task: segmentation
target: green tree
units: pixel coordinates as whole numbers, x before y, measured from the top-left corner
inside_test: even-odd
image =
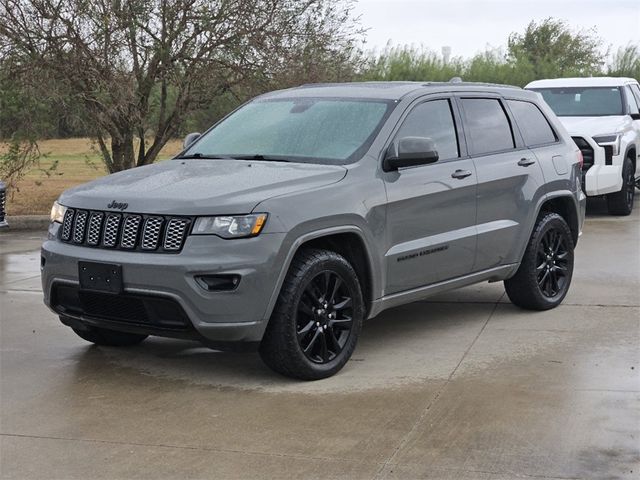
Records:
[[[619,49],[614,56],[607,73],[612,76],[630,77],[640,81],[640,46],[638,45],[629,44],[625,47]]]
[[[351,15],[352,2],[340,0],[69,0],[0,0],[0,57],[10,56],[17,59],[11,72],[27,83],[47,79],[71,93],[70,101],[81,105],[90,133],[96,140],[108,170],[113,172],[153,162],[166,142],[177,134],[192,112],[206,107],[235,89],[243,91],[265,89],[275,84],[284,72],[295,73],[296,79],[321,78],[322,67],[301,69],[316,60],[329,59],[338,63],[347,61],[354,54],[361,30]]]
[[[606,55],[602,50],[602,41],[597,35],[595,29],[574,31],[562,20],[548,18],[539,23],[530,22],[524,33],[512,33],[508,40],[508,59],[520,68],[530,68],[534,78],[540,78],[595,75],[601,73]]]

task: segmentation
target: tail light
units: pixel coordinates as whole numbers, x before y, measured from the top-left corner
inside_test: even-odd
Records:
[[[584,164],[584,158],[582,153],[581,150],[577,150],[577,158],[580,169],[582,169]]]

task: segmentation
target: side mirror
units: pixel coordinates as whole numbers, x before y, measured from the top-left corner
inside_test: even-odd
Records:
[[[183,149],[186,149],[194,143],[201,135],[201,133],[197,132],[193,132],[195,133],[189,133],[185,138],[183,142]]]
[[[383,171],[394,171],[404,167],[409,167],[423,165],[436,162],[439,158],[434,141],[428,137],[405,137],[400,139],[398,143],[397,154],[395,152],[395,146],[392,144],[386,154],[383,164]]]
[[[634,120],[640,120],[640,113],[630,113],[630,117]]]

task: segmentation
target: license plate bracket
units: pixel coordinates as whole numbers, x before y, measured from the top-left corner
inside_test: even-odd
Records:
[[[78,265],[80,290],[85,290],[116,294],[122,293],[123,289],[122,274],[122,266],[117,264],[112,264],[92,262],[79,261]]]

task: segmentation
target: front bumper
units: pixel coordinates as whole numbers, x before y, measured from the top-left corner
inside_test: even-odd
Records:
[[[270,314],[267,309],[275,289],[282,264],[279,254],[285,234],[263,234],[256,238],[227,240],[212,236],[189,236],[180,254],[161,254],[90,248],[57,241],[58,225],[50,227],[49,238],[42,246],[42,283],[45,304],[55,312],[88,325],[182,338],[194,338],[210,344],[233,342],[260,342]],[[183,308],[190,324],[189,333],[147,328],[139,324],[108,321],[94,316],[60,311],[52,297],[53,288],[62,285],[79,288],[78,263],[82,261],[122,264],[124,294],[134,296],[145,296],[170,299]],[[195,281],[195,276],[207,274],[240,274],[242,279],[234,291],[207,291]]]
[[[618,165],[594,165],[587,170],[584,177],[585,189],[587,196],[593,196],[602,195],[610,193],[619,192],[622,188],[622,166]]]

